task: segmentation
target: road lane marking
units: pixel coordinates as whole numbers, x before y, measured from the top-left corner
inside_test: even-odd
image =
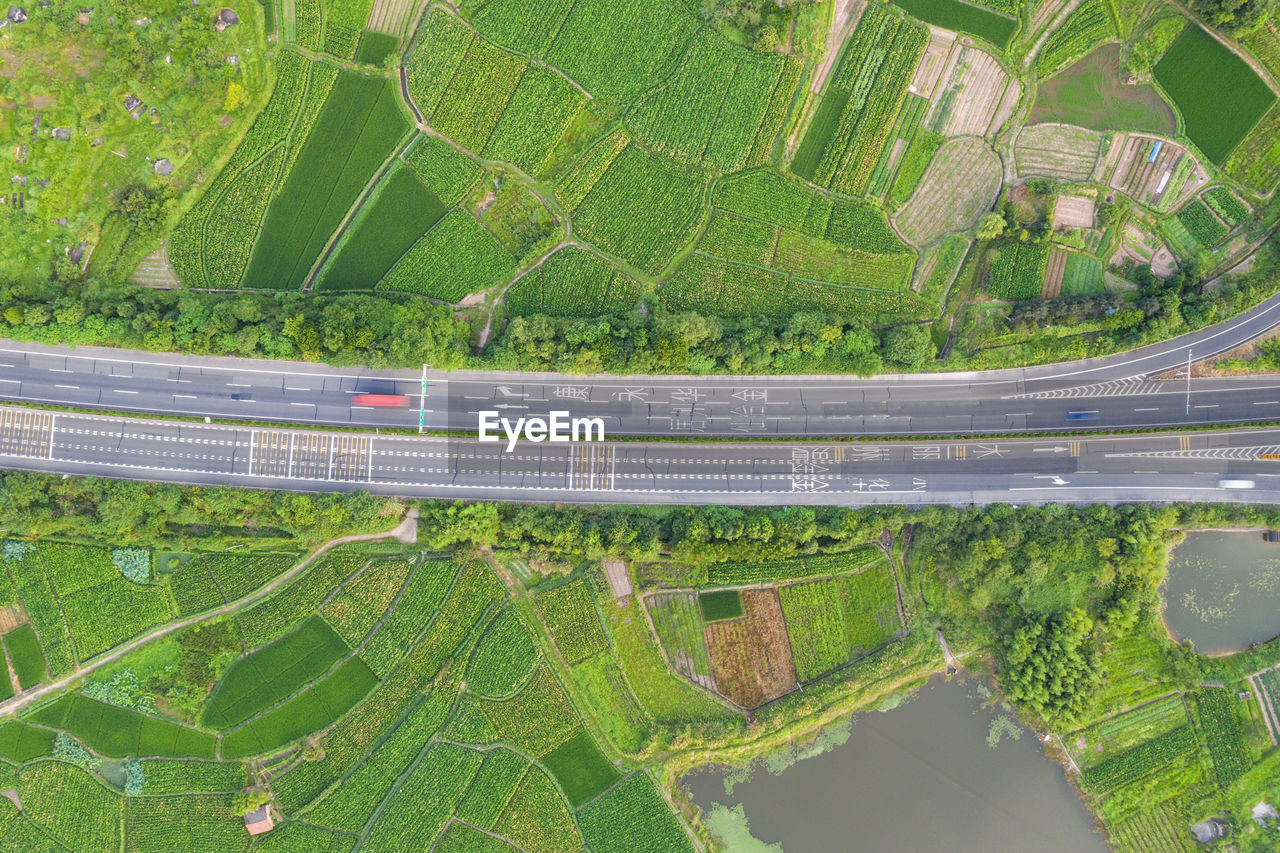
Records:
[[[111,389],[116,393],[132,395],[136,395],[139,393],[133,390],[117,389]]]
[[[79,390],[79,386],[73,385],[65,385],[59,384],[54,386],[57,388],[73,390]]]

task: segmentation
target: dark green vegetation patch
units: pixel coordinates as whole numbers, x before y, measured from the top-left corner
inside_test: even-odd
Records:
[[[16,721],[11,721],[0,724],[0,755],[20,763],[39,757],[52,754],[55,734],[52,730]]]
[[[741,599],[741,593],[737,590],[723,590],[719,591],[705,592],[699,594],[699,605],[703,619],[707,622],[737,618],[742,616],[744,612]]]
[[[894,0],[895,4],[916,18],[942,28],[970,33],[1001,47],[1005,47],[1019,27],[1017,20],[959,0]]]
[[[381,66],[387,58],[395,53],[399,43],[398,38],[388,34],[366,30],[362,35],[356,58],[357,63]]]
[[[309,733],[324,729],[361,700],[379,680],[372,670],[359,658],[351,658],[327,677],[278,707],[224,737],[222,744],[223,758],[237,758],[274,749]]]
[[[246,286],[282,290],[299,288],[306,280],[312,266],[328,240],[362,190],[408,128],[397,104],[392,83],[381,77],[365,77],[350,71],[341,72],[280,193],[269,206],[245,280]]]
[[[322,675],[348,652],[348,646],[337,633],[318,616],[311,616],[295,630],[232,664],[211,697],[203,716],[203,722],[213,728],[224,729],[243,721],[292,695],[304,685]]]
[[[412,169],[405,167],[395,171],[382,187],[378,195],[357,220],[334,260],[327,266],[320,278],[318,288],[331,290],[370,289],[383,278],[401,256],[446,213],[446,208],[437,197],[418,180]]]
[[[25,689],[43,680],[46,676],[46,662],[37,637],[31,625],[26,624],[3,636],[4,644],[21,688]]]
[[[1182,115],[1186,135],[1213,163],[1221,165],[1236,146],[1276,101],[1276,96],[1247,63],[1198,25],[1191,25],[1186,28],[1154,68],[1154,77],[1174,101]]]
[[[554,749],[541,760],[556,779],[568,799],[571,806],[576,808],[602,792],[619,779],[621,774],[608,760],[588,732],[582,731]]]
[[[141,756],[190,757],[213,758],[215,741],[213,735],[145,714],[101,702],[79,694],[69,694],[34,713],[34,719],[38,722],[64,729],[79,739],[96,752],[110,757]]]
[[[467,687],[481,696],[503,697],[512,693],[528,676],[538,653],[533,637],[517,613],[508,607],[487,628],[467,667]]]

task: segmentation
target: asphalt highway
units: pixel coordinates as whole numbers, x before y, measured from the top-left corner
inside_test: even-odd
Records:
[[[598,503],[870,504],[1100,502],[1198,500],[1280,501],[1280,429],[1249,429],[1186,435],[950,441],[684,443],[635,441],[558,444],[521,442],[513,452],[471,439],[310,429],[276,429],[0,407],[0,464],[11,469],[208,485],[233,485],[308,491],[363,489],[402,496]],[[1253,489],[1222,489],[1223,479],[1253,480]]]
[[[891,375],[867,378],[836,376],[728,377],[585,377],[551,374],[340,369],[301,363],[143,353],[113,349],[55,347],[0,341],[0,400],[159,415],[189,415],[267,423],[375,427],[477,430],[478,411],[492,410],[509,419],[565,411],[576,417],[600,417],[609,436],[796,437],[800,436],[953,435],[1245,423],[1280,419],[1280,377],[1157,381],[1154,377],[1185,367],[1189,352],[1195,361],[1236,347],[1280,323],[1279,295],[1236,319],[1174,340],[1108,358],[1021,369],[957,374]],[[413,406],[401,409],[353,407],[355,393],[408,394]]]

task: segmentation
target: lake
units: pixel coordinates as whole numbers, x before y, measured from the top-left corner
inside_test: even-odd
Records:
[[[1219,655],[1243,650],[1251,644],[1268,640],[1280,634],[1280,543],[1267,543],[1259,532],[1207,532],[1189,532],[1184,542],[1174,549],[1162,593],[1166,604],[1164,619],[1171,636],[1178,641],[1190,639],[1199,653],[1210,655]]]
[[[851,723],[824,734],[831,746],[825,753],[799,761],[777,774],[761,768],[725,794],[726,768],[699,770],[682,782],[718,834],[728,835],[729,850],[742,851],[784,851],[947,851],[951,853],[989,853],[993,850],[1024,850],[1101,853],[1107,849],[1102,836],[1094,832],[1091,815],[1066,780],[1062,768],[1044,755],[1035,735],[1017,724],[1008,710],[983,708],[985,688],[977,681],[933,679],[911,700],[890,711],[856,714]],[[740,806],[751,835],[746,837],[732,810]]]

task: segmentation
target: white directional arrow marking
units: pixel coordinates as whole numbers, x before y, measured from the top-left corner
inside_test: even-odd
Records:
[[[501,393],[506,397],[520,397],[521,395],[515,392],[513,392],[509,386],[502,385],[496,386],[495,390]]]
[[[1050,448],[1047,447],[1043,448],[1038,447],[1033,449],[1033,452],[1054,452],[1052,453],[1066,452],[1069,448],[1061,446],[1055,446]]]

